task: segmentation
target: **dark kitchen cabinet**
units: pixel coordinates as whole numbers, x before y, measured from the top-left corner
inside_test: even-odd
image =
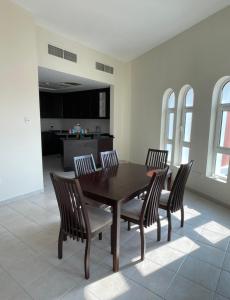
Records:
[[[41,118],[60,118],[91,119],[110,119],[110,89],[108,88],[106,89],[101,89],[75,92],[58,94],[50,93],[40,92],[40,108]]]
[[[60,154],[61,152],[61,143],[60,139],[55,133],[51,131],[46,131],[48,132],[42,132],[42,155],[45,156],[45,155]]]
[[[64,94],[63,99],[63,118],[76,118],[83,119],[90,118],[90,93],[82,92],[78,92],[76,93],[72,93]]]
[[[62,118],[63,114],[63,107],[62,98],[62,94],[54,94],[50,93],[40,92],[40,114],[41,118]]]

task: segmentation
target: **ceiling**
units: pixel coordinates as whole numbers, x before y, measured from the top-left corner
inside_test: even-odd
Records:
[[[106,84],[99,82],[91,80],[77,76],[49,69],[41,67],[39,67],[38,69],[39,87],[40,85],[39,90],[49,92],[53,92],[53,93],[57,92],[60,93],[87,90],[102,88],[104,88],[108,87],[108,84]],[[80,84],[76,86],[73,85],[77,83],[77,84]],[[68,83],[72,83],[70,84],[68,86]]]
[[[123,61],[129,61],[135,58],[156,46],[180,33],[209,16],[229,5],[229,0],[124,0],[99,0],[95,1],[89,0],[67,0],[63,1],[59,0],[11,0],[25,8],[31,12],[38,24],[42,25],[53,31],[66,35],[89,47],[107,54]]]

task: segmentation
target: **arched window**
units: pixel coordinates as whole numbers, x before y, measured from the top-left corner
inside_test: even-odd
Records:
[[[167,150],[168,150],[168,162],[171,163],[173,155],[173,151],[175,136],[175,129],[176,109],[176,103],[174,90],[170,89],[165,92],[165,93],[163,101],[164,111],[164,120],[163,141],[163,148]]]
[[[178,163],[186,163],[190,160],[189,159],[191,144],[191,140],[192,120],[193,116],[194,96],[194,92],[192,87],[188,85],[184,87],[183,87],[180,93],[182,98],[181,116],[181,120],[179,136],[178,159]]]
[[[217,177],[221,179],[227,180],[229,172],[230,148],[230,79],[228,76],[227,80],[225,79],[220,86],[217,94],[216,117],[215,131],[213,151],[212,160],[212,176]]]

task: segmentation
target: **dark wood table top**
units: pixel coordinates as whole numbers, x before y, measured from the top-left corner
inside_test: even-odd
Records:
[[[143,190],[148,186],[152,172],[147,166],[137,164],[129,163],[124,163],[126,164],[121,164],[117,167],[110,168],[103,170],[87,175],[81,177],[80,182],[82,189],[85,195],[94,199],[100,202],[111,204],[111,202],[117,201],[128,200],[133,197],[137,195],[137,193]]]

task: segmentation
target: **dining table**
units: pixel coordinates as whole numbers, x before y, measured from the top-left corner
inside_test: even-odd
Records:
[[[111,206],[112,217],[113,219],[111,230],[111,252],[113,256],[113,271],[115,272],[119,271],[120,240],[120,215],[122,203],[127,202],[146,190],[153,172],[153,169],[143,165],[132,163],[122,163],[117,166],[103,169],[87,175],[81,176],[79,179],[84,195],[106,205]]]

